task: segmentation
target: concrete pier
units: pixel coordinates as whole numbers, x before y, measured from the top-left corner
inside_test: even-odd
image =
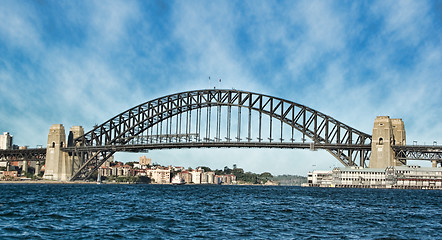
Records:
[[[369,168],[385,168],[391,166],[400,166],[405,164],[395,158],[395,154],[392,148],[393,145],[406,145],[406,137],[404,123],[401,119],[391,119],[387,116],[379,116],[375,119],[374,124],[372,138],[372,147],[371,158],[369,164]]]
[[[40,163],[38,160],[35,165],[35,170],[34,175],[37,176],[39,175],[40,171]]]
[[[66,163],[67,158],[67,154],[61,151],[60,148],[65,146],[65,139],[66,139],[64,126],[61,124],[55,124],[51,126],[48,136],[46,159],[45,171],[43,179],[64,181],[68,180],[68,175],[72,175],[72,166]]]
[[[23,172],[27,173],[28,171],[28,161],[26,160],[23,161],[22,172]]]
[[[83,127],[79,126],[75,126],[71,128],[69,133],[68,140],[68,144],[66,144],[66,140],[65,129],[62,124],[55,124],[51,126],[48,136],[46,159],[45,172],[43,177],[44,179],[62,181],[69,181],[72,176],[73,172],[81,166],[80,157],[72,155],[70,157],[68,153],[61,151],[61,148],[68,146],[68,145],[73,146],[73,140],[77,137],[81,136],[85,133]]]

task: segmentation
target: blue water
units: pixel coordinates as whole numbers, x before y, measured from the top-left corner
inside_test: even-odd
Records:
[[[193,238],[220,239],[416,239],[442,239],[442,191],[416,190],[349,189],[333,189],[286,187],[240,186],[215,186],[193,185],[176,186],[166,185],[96,185],[22,184],[0,184],[0,239],[189,239]]]

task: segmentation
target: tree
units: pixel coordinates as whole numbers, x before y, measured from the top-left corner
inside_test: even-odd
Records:
[[[262,178],[264,178],[268,180],[269,179],[273,178],[272,174],[268,172],[263,172],[265,173],[261,173],[259,177]]]
[[[212,171],[209,167],[201,166],[203,167],[199,167],[205,171],[203,172],[211,172]]]
[[[235,176],[237,176],[244,173],[244,170],[241,168],[234,168],[233,171],[232,171]]]
[[[127,162],[126,164],[133,168],[134,166],[134,162]]]

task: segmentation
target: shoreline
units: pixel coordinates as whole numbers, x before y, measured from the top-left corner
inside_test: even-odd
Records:
[[[60,181],[42,180],[14,180],[10,181],[0,181],[0,184],[10,184],[8,183],[17,184],[96,184],[96,182],[90,182],[82,181],[76,182],[64,181]]]
[[[88,181],[63,181],[43,180],[13,180],[9,181],[0,181],[0,185],[3,184],[93,184],[97,185],[97,182],[92,181],[86,182]],[[158,185],[174,185],[171,183],[166,184],[150,183],[139,183],[133,182],[135,183],[129,182],[131,183],[125,182],[103,182],[99,184],[105,185],[110,184],[128,184],[126,185],[133,184],[137,184]],[[276,185],[254,184],[246,184],[242,183],[240,184],[231,184],[221,185],[224,186],[288,186],[286,185]],[[184,184],[187,185],[218,185],[216,184]],[[295,186],[301,186],[299,185],[292,185]]]

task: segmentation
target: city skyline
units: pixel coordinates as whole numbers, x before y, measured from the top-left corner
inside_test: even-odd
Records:
[[[435,1],[410,1],[390,2],[294,1],[274,2],[264,1],[222,2],[200,1],[172,2],[110,1],[105,4],[99,1],[51,2],[4,1],[0,10],[0,100],[0,132],[10,132],[14,137],[14,144],[31,146],[46,145],[48,131],[51,124],[60,123],[67,128],[80,124],[87,130],[132,107],[158,97],[182,91],[209,88],[238,89],[272,95],[302,104],[324,113],[354,128],[370,134],[376,116],[384,115],[404,119],[408,145],[416,141],[421,144],[442,144],[441,100],[442,52],[442,3]],[[270,171],[273,175],[286,174],[306,175],[307,171],[342,166],[336,159],[325,151],[273,149],[182,149],[151,151],[146,155],[164,165],[209,166],[219,169],[237,164],[255,172]],[[117,154],[116,159],[131,161],[143,154]]]

